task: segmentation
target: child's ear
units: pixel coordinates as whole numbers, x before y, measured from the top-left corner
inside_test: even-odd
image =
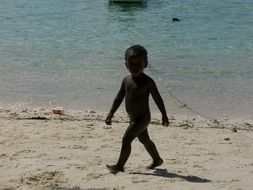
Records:
[[[145,69],[148,65],[148,62],[146,62],[144,66]]]
[[[125,65],[128,70],[128,68],[127,63],[125,61]]]

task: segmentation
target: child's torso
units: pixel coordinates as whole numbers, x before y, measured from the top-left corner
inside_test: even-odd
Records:
[[[142,116],[140,115],[150,115],[149,106],[149,96],[150,92],[149,87],[149,77],[145,75],[142,75],[144,76],[135,80],[130,76],[127,77],[125,81],[125,102],[126,110],[130,117],[130,118]]]

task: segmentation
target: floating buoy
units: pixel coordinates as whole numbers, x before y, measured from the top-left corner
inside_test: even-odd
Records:
[[[114,3],[119,2],[125,3],[123,2],[127,3],[131,3],[142,2],[145,0],[108,0],[111,2],[116,2]]]
[[[174,22],[179,22],[181,20],[179,18],[173,17],[172,20]]]

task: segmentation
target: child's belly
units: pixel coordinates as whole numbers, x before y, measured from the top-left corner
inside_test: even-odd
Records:
[[[134,118],[146,115],[147,116],[151,115],[150,114],[150,111],[148,102],[148,98],[140,99],[126,98],[125,100],[125,104],[126,110],[130,118]]]

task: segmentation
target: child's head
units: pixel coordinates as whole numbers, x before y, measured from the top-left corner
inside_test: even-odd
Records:
[[[142,46],[138,45],[135,45],[130,47],[126,50],[125,55],[125,61],[127,62],[129,58],[137,58],[142,57],[144,58],[145,68],[146,68],[148,64],[148,60],[147,55],[148,54],[146,49]]]
[[[126,66],[131,74],[135,76],[137,76],[141,73],[143,72],[144,68],[146,68],[148,64],[147,55],[148,54],[146,49],[143,47],[139,45],[135,45],[128,48],[125,53],[125,61]]]

